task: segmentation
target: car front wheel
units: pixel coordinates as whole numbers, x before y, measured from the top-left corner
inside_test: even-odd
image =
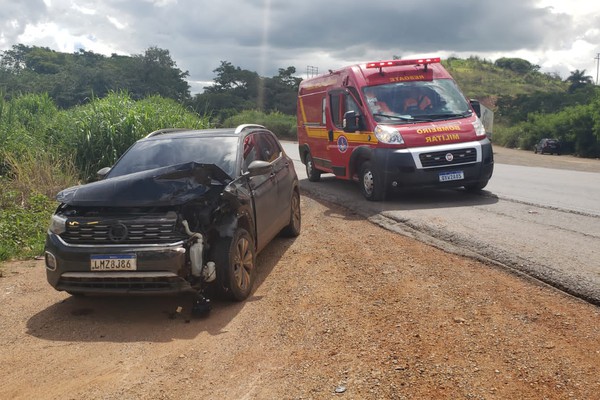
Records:
[[[237,228],[232,238],[223,238],[217,243],[214,254],[214,258],[217,268],[217,278],[220,284],[220,288],[224,296],[229,299],[237,301],[243,301],[249,296],[252,290],[256,275],[255,256],[254,242],[250,234],[245,229]]]

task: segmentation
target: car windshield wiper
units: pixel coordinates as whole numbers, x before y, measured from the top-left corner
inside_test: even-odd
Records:
[[[379,113],[374,113],[373,116],[376,117],[378,116],[391,119],[398,119],[403,121],[414,122],[430,122],[434,120],[430,118],[428,118],[416,117],[408,115],[404,115],[402,116],[398,115],[394,115]]]
[[[465,111],[467,112],[457,113],[446,113],[432,114],[428,114],[428,118],[429,117],[436,119],[451,119],[464,118],[469,116],[473,113],[470,111]]]

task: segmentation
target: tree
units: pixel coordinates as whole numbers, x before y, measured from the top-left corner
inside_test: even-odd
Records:
[[[141,97],[145,97],[149,95],[157,95],[181,101],[189,98],[189,91],[190,87],[185,78],[189,77],[189,72],[180,70],[172,59],[168,50],[157,48],[159,47],[149,47],[143,55],[135,55],[134,58],[140,80],[139,85],[136,89],[140,91]]]
[[[589,85],[593,84],[592,76],[585,75],[586,70],[576,70],[571,72],[570,76],[566,78],[566,81],[570,83],[569,90],[568,88],[569,93],[573,93],[576,90]]]
[[[214,81],[214,85],[205,88],[206,93],[228,93],[233,94],[247,100],[256,99],[258,95],[258,90],[260,79],[259,75],[255,72],[244,70],[239,67],[235,67],[229,61],[221,61],[221,65],[214,70],[216,74]]]
[[[520,74],[526,74],[530,72],[535,72],[539,71],[540,67],[539,65],[535,65],[526,60],[519,58],[508,58],[504,57],[499,59],[493,64],[497,67],[507,69]]]
[[[279,68],[277,76],[265,79],[265,109],[269,111],[279,111],[284,114],[293,115],[296,111],[296,99],[300,83],[303,79],[295,76],[296,71],[295,67],[291,66],[285,69]]]

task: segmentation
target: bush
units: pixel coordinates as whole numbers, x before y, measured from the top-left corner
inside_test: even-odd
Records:
[[[266,114],[260,111],[252,110],[247,110],[234,116],[227,118],[223,123],[223,127],[235,127],[242,124],[252,123],[262,125],[273,132],[278,138],[282,139],[295,140],[297,136],[296,117],[284,114],[280,112],[273,112]]]

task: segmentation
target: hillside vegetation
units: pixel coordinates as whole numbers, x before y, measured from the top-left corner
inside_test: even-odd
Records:
[[[531,150],[541,138],[549,137],[559,139],[562,143],[562,152],[584,157],[600,158],[600,90],[593,84],[590,76],[585,75],[585,71],[575,70],[565,81],[553,74],[541,73],[538,66],[517,58],[502,58],[493,63],[476,57],[465,59],[451,58],[442,62],[455,79],[467,97],[479,99],[482,103],[494,111],[494,129],[492,137],[494,143],[507,147]]]
[[[495,107],[496,100],[500,97],[532,94],[538,92],[550,93],[555,92],[567,92],[569,84],[554,75],[540,73],[535,66],[525,61],[523,67],[511,69],[501,63],[496,63],[475,57],[464,59],[452,57],[446,60],[442,60],[442,64],[451,74],[468,97],[480,99],[488,106]]]

